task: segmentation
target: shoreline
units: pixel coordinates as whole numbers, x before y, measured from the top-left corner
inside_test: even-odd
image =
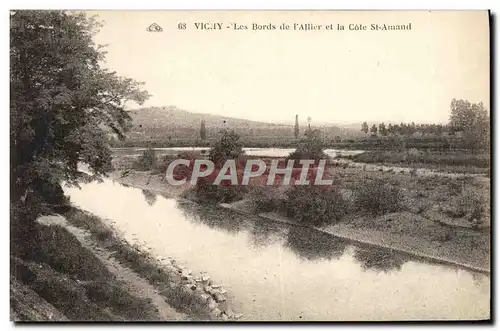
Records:
[[[490,256],[485,256],[478,248],[462,246],[460,235],[472,236],[477,235],[485,235],[481,232],[475,233],[468,229],[457,227],[445,227],[435,222],[434,226],[442,226],[442,229],[451,229],[454,233],[458,233],[459,238],[450,241],[432,240],[404,234],[381,230],[369,227],[363,228],[349,222],[342,222],[326,227],[316,227],[300,224],[290,219],[274,213],[258,213],[257,215],[270,221],[284,223],[297,226],[304,226],[334,236],[368,245],[394,250],[419,258],[450,265],[481,273],[490,275]],[[119,175],[121,171],[114,171],[109,178],[118,183],[153,192],[169,198],[180,199],[181,195],[188,187],[167,188],[160,175],[152,175],[148,172],[130,171],[131,175],[123,177]],[[217,206],[248,215],[255,215],[248,207],[240,208],[228,204],[218,204]],[[406,212],[395,216],[405,219],[409,222],[413,222],[423,219],[420,215],[413,214]]]
[[[348,226],[335,226],[335,230],[322,229],[322,228],[300,224],[289,218],[272,212],[267,213],[256,213],[257,216],[273,222],[308,228],[339,238],[369,246],[392,250],[415,257],[443,264],[451,265],[472,271],[489,275],[491,274],[489,269],[458,261],[426,254],[422,252],[412,251],[400,246],[401,247],[396,247],[393,245],[385,245],[374,241],[360,233],[353,235],[352,231],[353,229]],[[255,215],[247,211],[243,210],[230,204],[222,203],[217,206],[234,211],[244,215]],[[346,232],[351,231],[350,235]]]
[[[177,320],[208,321],[237,321],[243,314],[237,314],[231,310],[231,304],[227,301],[225,293],[228,292],[221,286],[215,284],[213,279],[206,273],[202,272],[197,276],[187,267],[179,264],[175,257],[166,257],[154,255],[149,251],[147,245],[138,245],[127,240],[111,225],[98,216],[77,207],[72,207],[70,211],[61,215],[44,216],[40,218],[48,224],[57,224],[64,227],[81,241],[87,241],[87,246],[97,246],[93,253],[104,260],[107,266],[116,270],[117,278],[126,277],[135,279],[136,287],[141,288],[141,292],[149,292],[156,303],[166,303],[172,315],[177,314]],[[120,270],[127,271],[121,274]]]

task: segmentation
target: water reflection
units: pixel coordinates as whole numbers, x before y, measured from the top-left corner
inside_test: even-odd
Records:
[[[143,189],[142,192],[143,195],[145,199],[149,206],[153,206],[155,203],[157,199],[157,195],[154,193],[148,190]]]
[[[388,250],[376,249],[369,249],[357,248],[354,254],[355,259],[360,262],[364,270],[371,269],[380,272],[388,272],[392,270],[400,270],[404,263],[406,263],[409,259],[400,254],[393,251]]]
[[[263,248],[278,242],[282,239],[284,233],[286,233],[286,229],[281,229],[277,226],[269,221],[259,217],[256,217],[249,231],[250,236],[249,237],[250,245],[256,249]]]
[[[179,202],[178,206],[185,214],[189,220],[203,223],[207,226],[235,234],[241,231],[248,231],[250,244],[254,248],[262,248],[283,240],[283,245],[302,259],[310,260],[339,258],[344,252],[347,245],[347,242],[339,238],[311,229],[280,224],[273,223],[268,220],[256,216],[242,215],[232,211],[205,205],[201,205],[189,202]]]
[[[489,276],[482,277],[465,270],[456,270],[447,266],[412,259],[407,262],[372,247],[362,246],[305,228],[297,228],[259,218],[239,214],[225,209],[158,197],[153,206],[145,202],[145,196],[140,189],[128,188],[106,180],[102,183],[81,184],[82,188],[64,188],[74,204],[114,224],[127,239],[144,241],[154,255],[172,256],[195,272],[205,271],[228,291],[227,297],[235,311],[244,313],[244,320],[347,320],[458,319],[476,319],[489,317]],[[378,272],[374,270],[390,270],[394,272]],[[113,196],[113,203],[109,203],[109,196]]]
[[[305,260],[312,261],[320,259],[330,260],[341,258],[350,242],[343,239],[311,229],[303,227],[290,226],[285,224],[277,224],[256,216],[242,215],[233,211],[217,208],[211,205],[202,205],[186,201],[178,201],[178,208],[182,210],[187,219],[193,222],[199,222],[213,228],[233,234],[243,231],[248,232],[250,245],[254,248],[259,249],[283,240],[283,245],[300,258]],[[364,269],[372,269],[378,271],[398,270],[408,260],[401,255],[390,251],[363,249],[357,249],[354,256],[361,264]]]
[[[244,216],[235,212],[208,205],[201,205],[186,201],[178,201],[178,208],[183,211],[188,220],[202,223],[212,228],[225,231],[229,233],[235,234],[241,231],[247,231],[249,234],[249,240],[252,247],[258,249],[269,245],[279,240],[281,231],[276,225],[259,217]]]
[[[181,210],[188,220],[202,223],[212,228],[223,230],[229,233],[235,234],[243,230],[248,228],[248,224],[246,223],[245,218],[238,214],[232,213],[231,217],[228,217],[227,213],[212,205],[202,205],[187,201],[179,201],[177,205],[180,210]]]
[[[292,227],[289,228],[286,240],[286,247],[303,259],[309,260],[326,259],[326,260],[337,259],[342,256],[348,244],[345,240],[314,230],[302,227]]]

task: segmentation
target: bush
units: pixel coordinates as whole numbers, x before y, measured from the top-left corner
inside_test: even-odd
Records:
[[[355,204],[357,209],[372,213],[374,215],[380,215],[398,211],[401,209],[402,201],[402,195],[398,187],[388,184],[386,180],[379,178],[371,181],[367,180],[356,183],[352,188],[355,195]]]
[[[213,185],[212,183],[201,178],[195,188],[194,187],[195,199],[203,202],[218,203],[229,203],[243,199],[243,198],[248,191],[248,186],[236,185]]]
[[[222,130],[222,136],[214,145],[211,149],[209,153],[209,157],[214,163],[218,163],[222,164],[228,159],[237,157],[243,153],[243,145],[240,140],[240,136],[233,130]]]
[[[264,212],[279,211],[283,209],[285,201],[284,197],[278,190],[278,188],[271,186],[254,186],[249,193],[249,198],[252,202],[255,211],[260,212]]]
[[[340,191],[330,186],[316,186],[310,185],[308,186],[294,186],[285,193],[286,197],[284,206],[287,216],[292,217],[300,223],[317,226],[334,223],[339,220],[348,212],[349,205],[340,192]]]
[[[298,160],[305,159],[319,161],[319,160],[327,158],[327,155],[323,151],[324,143],[320,136],[320,132],[317,130],[308,130],[306,134],[306,138],[301,140],[298,145],[297,149],[288,156],[288,159],[296,161],[294,166],[297,167],[299,166]]]
[[[465,217],[470,221],[475,220],[480,221],[484,216],[487,210],[487,203],[484,198],[481,194],[474,190],[469,188],[462,191],[462,192],[455,200],[454,206],[446,212],[451,216],[457,218]]]

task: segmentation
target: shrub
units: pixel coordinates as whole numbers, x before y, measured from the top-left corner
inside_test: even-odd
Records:
[[[287,159],[296,160],[295,167],[299,166],[298,160],[305,159],[318,161],[321,159],[327,158],[327,155],[323,151],[324,143],[320,136],[320,132],[317,130],[308,130],[305,139],[300,140],[296,150],[291,153]]]
[[[195,199],[199,200],[203,202],[218,203],[229,203],[243,199],[244,195],[248,192],[248,186],[236,185],[213,185],[212,182],[204,180],[204,178],[201,178],[194,189]]]
[[[271,186],[254,186],[249,193],[249,198],[252,202],[254,209],[258,212],[265,212],[278,211],[282,209],[285,202],[284,197],[279,191],[277,187]]]
[[[233,130],[223,130],[221,138],[216,142],[209,152],[209,156],[211,160],[215,163],[219,163],[223,164],[227,159],[236,157],[243,153],[243,145],[240,140],[240,136]]]
[[[398,211],[401,209],[402,201],[401,202],[402,196],[398,187],[388,184],[386,180],[378,178],[373,180],[367,180],[356,183],[352,188],[355,195],[355,204],[357,209],[372,213],[374,215],[380,215]]]
[[[475,219],[478,221],[482,219],[486,212],[487,208],[487,204],[484,197],[481,194],[474,190],[469,188],[462,191],[462,192],[455,200],[454,206],[446,212],[451,216],[457,218],[464,217],[471,221]]]
[[[286,197],[284,204],[284,208],[287,216],[292,217],[300,223],[317,226],[334,223],[339,220],[348,212],[349,205],[342,195],[339,190],[330,186],[317,186],[310,185],[306,186],[294,186],[285,193]]]
[[[210,160],[214,162],[215,168],[212,173],[205,177],[199,178],[194,189],[188,191],[184,196],[188,198],[194,194],[193,198],[202,202],[217,203],[228,203],[242,199],[244,195],[248,190],[246,186],[236,185],[231,185],[230,180],[225,180],[221,181],[220,185],[212,185],[217,177],[221,168],[227,160],[234,159],[237,172],[237,182],[241,184],[241,180],[243,173],[244,163],[242,145],[239,140],[240,136],[232,130],[223,130],[221,137],[213,146],[209,153]],[[188,158],[192,161],[188,170],[193,170],[194,158]],[[189,177],[190,171],[189,172],[186,177]]]

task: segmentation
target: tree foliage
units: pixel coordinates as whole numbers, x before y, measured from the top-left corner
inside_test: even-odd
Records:
[[[383,122],[379,124],[378,131],[379,132],[381,136],[387,136],[387,130],[385,125]]]
[[[206,128],[205,121],[203,120],[201,121],[200,130],[200,139],[202,140],[206,140]]]
[[[471,149],[478,149],[487,147],[489,143],[490,123],[489,115],[482,102],[478,103],[471,103],[466,100],[460,100],[452,99],[450,106],[451,110],[450,117],[450,125],[453,131],[462,131],[464,134],[464,138]]]
[[[223,129],[221,138],[214,144],[209,153],[209,156],[212,161],[217,164],[222,164],[228,159],[237,157],[243,153],[243,145],[240,140],[240,136],[233,130]]]
[[[44,185],[59,187],[60,182],[76,183],[78,175],[77,163],[86,162],[97,179],[111,169],[111,156],[105,137],[111,133],[121,137],[129,125],[130,117],[124,109],[126,101],[134,101],[141,104],[150,96],[142,89],[141,84],[129,78],[120,77],[114,72],[101,68],[100,64],[106,55],[101,46],[95,45],[92,38],[101,25],[97,20],[82,13],[70,13],[62,11],[18,11],[11,15],[10,30],[10,97],[11,199],[18,199]]]
[[[361,131],[366,134],[368,133],[369,129],[367,122],[366,121],[362,123],[362,126]]]
[[[298,120],[298,116],[297,114],[295,118],[294,135],[296,139],[298,139],[299,133],[300,132]]]
[[[291,153],[287,158],[295,160],[307,159],[319,161],[320,160],[326,158],[326,154],[324,152],[324,142],[321,136],[321,132],[315,128],[315,130],[308,128],[305,133],[305,138],[300,140],[298,145],[295,151]],[[295,164],[298,166],[298,163]]]

